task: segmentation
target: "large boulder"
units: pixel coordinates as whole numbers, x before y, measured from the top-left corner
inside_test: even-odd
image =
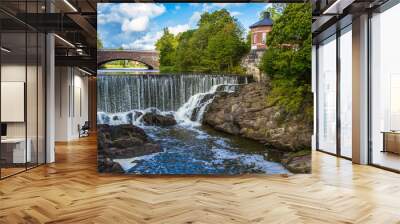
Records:
[[[278,106],[270,106],[267,101],[268,89],[265,84],[259,83],[251,83],[241,88],[237,91],[233,93],[218,93],[215,97],[214,101],[209,105],[203,119],[203,123],[217,130],[236,135],[256,140],[265,144],[267,149],[266,159],[281,163],[289,170],[294,173],[309,173],[311,170],[311,147],[312,123],[304,119],[302,115],[294,116],[283,116],[283,110]]]
[[[163,126],[163,127],[167,126],[171,126],[177,124],[177,123],[173,115],[162,115],[157,113],[151,112],[147,113],[146,113],[142,116],[142,120],[145,125],[150,126]]]
[[[282,116],[283,110],[278,106],[272,106],[268,105],[267,100],[268,89],[265,84],[259,83],[252,83],[240,88],[237,92],[229,93],[217,94],[213,102],[208,107],[203,119],[203,123],[221,131],[235,135],[237,135],[256,140],[263,143],[268,147],[277,149],[288,152],[297,151],[311,148],[312,123],[304,120],[303,116]]]
[[[310,173],[311,171],[311,151],[309,150],[303,150],[295,152],[287,152],[274,149],[268,149],[264,156],[267,160],[276,162],[280,162],[283,166],[293,173]]]
[[[125,124],[112,126],[105,124],[98,124],[98,168],[100,172],[122,172],[122,169],[118,163],[113,162],[113,159],[131,158],[151,154],[162,151],[160,145],[153,142],[151,140],[142,129],[131,124]]]

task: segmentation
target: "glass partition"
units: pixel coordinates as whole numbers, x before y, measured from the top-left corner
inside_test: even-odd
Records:
[[[348,158],[352,158],[352,38],[351,25],[341,31],[340,42],[340,89],[340,151],[340,155]]]
[[[318,149],[327,152],[336,154],[336,83],[336,37],[335,35],[320,44],[318,48],[318,103],[317,107],[318,113]]]
[[[27,166],[28,168],[33,167],[37,165],[37,159],[38,155],[37,151],[38,147],[38,141],[37,137],[38,131],[38,94],[38,90],[37,86],[38,82],[38,65],[37,67],[38,59],[38,47],[37,49],[38,41],[38,37],[37,33],[33,32],[27,32],[27,49],[28,55],[27,60],[27,81],[26,100],[27,108],[26,106],[27,116],[27,151],[30,151]]]
[[[27,65],[26,67],[27,53],[26,42],[27,40],[25,32],[3,32],[1,35],[1,44],[2,48],[1,65],[1,122],[3,131],[2,133],[1,148],[2,168],[1,173],[3,177],[9,176],[22,171],[26,170],[26,162],[30,162],[30,151],[25,149],[30,147],[26,140],[27,129],[26,120],[26,91]]]
[[[400,51],[400,32],[396,28],[400,19],[400,6],[399,4],[383,12],[375,15],[371,19],[371,41],[371,64],[372,68],[371,75],[371,81],[370,116],[371,124],[370,135],[372,143],[371,147],[371,160],[372,164],[400,171],[400,75],[400,66],[398,54]]]
[[[27,170],[45,162],[45,60],[46,58],[45,47],[46,42],[45,35],[26,24],[13,17],[13,15],[0,12],[0,45],[1,49],[0,66],[0,87],[1,91],[0,104],[1,137],[0,152],[0,179],[12,175]],[[23,12],[36,13],[43,11],[43,1],[1,1],[0,7],[6,6],[9,10],[14,10],[20,17]]]

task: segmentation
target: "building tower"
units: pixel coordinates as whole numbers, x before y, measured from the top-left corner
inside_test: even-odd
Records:
[[[262,19],[250,26],[251,45],[251,49],[249,53],[243,58],[242,62],[242,66],[246,69],[246,73],[253,76],[254,80],[259,82],[265,80],[265,75],[261,73],[260,69],[258,67],[262,57],[267,48],[266,40],[267,40],[268,33],[272,31],[273,23],[268,12],[265,12]]]
[[[263,19],[255,23],[248,28],[250,28],[251,38],[251,49],[254,50],[264,50],[267,48],[266,41],[268,33],[272,31],[273,22],[272,21],[268,12],[267,12],[263,14]]]

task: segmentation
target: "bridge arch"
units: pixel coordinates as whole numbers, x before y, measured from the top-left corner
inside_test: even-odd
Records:
[[[97,63],[98,67],[108,62],[119,60],[126,60],[137,61],[146,65],[151,69],[159,69],[159,53],[156,51],[147,51],[115,50],[98,50],[97,55]]]
[[[98,67],[99,67],[106,64],[110,62],[122,60],[126,60],[131,61],[139,62],[147,66],[149,70],[150,69],[156,69],[158,68],[154,68],[153,65],[148,64],[145,62],[137,60],[135,60],[128,58],[115,58],[117,59],[112,59],[104,61],[103,60],[100,64],[98,61]]]

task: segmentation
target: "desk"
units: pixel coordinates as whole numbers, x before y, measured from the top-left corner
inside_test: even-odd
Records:
[[[5,139],[1,139],[2,151],[2,156],[6,161],[6,163],[12,163],[16,164],[21,163],[31,162],[31,139],[28,138],[26,141],[28,143],[25,152],[25,138],[7,138]]]
[[[383,134],[383,148],[382,152],[390,152],[398,154],[400,154],[400,131],[385,131],[387,132],[382,132]]]

